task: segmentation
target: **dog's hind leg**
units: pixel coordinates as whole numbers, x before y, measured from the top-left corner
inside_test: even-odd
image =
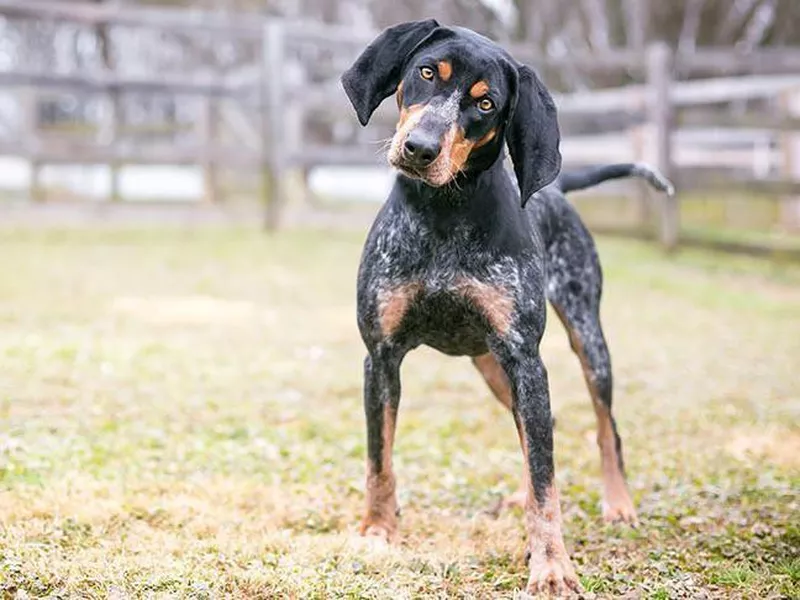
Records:
[[[625,481],[622,444],[612,411],[612,372],[610,355],[601,325],[599,312],[602,283],[601,267],[590,235],[579,222],[572,222],[549,245],[548,279],[547,292],[548,298],[568,333],[572,349],[579,358],[595,412],[597,423],[597,442],[600,450],[604,488],[603,517],[608,522],[618,521],[636,523],[636,513]]]
[[[512,410],[513,395],[506,373],[491,353],[472,358],[473,363],[484,378],[488,386],[499,402],[505,406],[508,410]],[[524,508],[526,499],[529,477],[526,461],[523,461],[523,477],[520,487],[512,494],[502,499],[492,511],[495,515],[505,509],[512,507]]]
[[[512,392],[506,375],[501,366],[490,352],[471,359],[474,365],[484,378],[488,386],[495,396],[498,401],[511,411],[512,407]]]
[[[474,365],[483,377],[496,399],[509,410],[512,410],[512,393],[507,376],[500,365],[490,352],[471,359]],[[514,507],[524,508],[525,504],[529,475],[527,471],[527,464],[523,462],[523,477],[520,487],[514,492],[501,500],[492,512],[497,513],[507,508]],[[555,428],[555,418],[553,418],[553,425]]]

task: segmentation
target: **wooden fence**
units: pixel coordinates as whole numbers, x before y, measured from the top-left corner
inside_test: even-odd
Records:
[[[30,198],[41,199],[40,169],[47,164],[107,164],[111,173],[110,198],[119,199],[118,167],[124,164],[194,165],[203,167],[207,202],[221,201],[217,171],[224,167],[260,174],[266,208],[266,227],[276,229],[285,200],[287,171],[325,165],[378,165],[384,161],[370,141],[391,130],[396,116],[387,101],[376,113],[372,130],[359,131],[337,79],[374,33],[355,33],[347,28],[191,11],[50,1],[0,0],[0,16],[10,20],[67,23],[93,28],[111,26],[251,42],[257,46],[261,60],[230,74],[199,68],[187,74],[132,76],[110,71],[59,73],[22,67],[0,71],[0,89],[15,91],[25,119],[17,137],[0,140],[0,154],[25,157],[31,164]],[[784,197],[786,225],[800,228],[800,49],[761,50],[741,55],[730,49],[705,48],[688,55],[676,55],[664,44],[654,44],[645,54],[623,51],[563,57],[539,57],[523,47],[510,48],[514,55],[546,74],[568,67],[589,71],[622,74],[635,83],[619,88],[555,95],[565,134],[561,149],[568,165],[646,159],[676,180],[679,190],[745,188]],[[128,94],[193,98],[198,104],[191,140],[180,143],[145,144],[123,143],[126,128],[119,103]],[[43,131],[38,120],[42,97],[52,91],[100,98],[107,110],[88,136]],[[679,200],[663,198],[658,206],[657,237],[667,250],[681,242]],[[310,122],[337,124],[348,131],[344,136],[310,135]],[[652,216],[647,198],[642,196],[642,227]],[[689,80],[673,82],[673,72]]]

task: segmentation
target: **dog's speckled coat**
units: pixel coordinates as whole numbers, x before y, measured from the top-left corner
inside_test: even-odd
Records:
[[[367,505],[361,532],[393,541],[397,535],[397,507],[391,457],[400,393],[399,367],[407,352],[424,344],[452,356],[470,356],[500,400],[512,410],[525,459],[524,497],[529,538],[530,592],[572,593],[580,588],[563,542],[558,495],[554,485],[553,432],[546,370],[539,353],[548,299],[568,331],[573,349],[581,360],[597,417],[605,493],[605,518],[634,522],[635,512],[624,480],[622,448],[611,411],[612,376],[610,358],[600,323],[601,270],[593,240],[563,193],[615,177],[641,175],[661,190],[671,190],[668,182],[644,165],[615,165],[559,175],[558,129],[553,101],[535,74],[489,40],[465,29],[442,27],[430,20],[400,24],[385,31],[368,47],[341,81],[363,125],[382,100],[396,91],[402,115],[389,152],[389,162],[401,171],[367,238],[358,277],[358,325],[368,353],[364,366],[364,398],[368,432]],[[516,183],[504,167],[504,141],[514,164]]]

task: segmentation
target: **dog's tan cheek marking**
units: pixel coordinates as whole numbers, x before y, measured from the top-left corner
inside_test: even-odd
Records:
[[[411,303],[421,290],[421,285],[418,283],[409,283],[397,287],[379,294],[378,301],[378,314],[381,331],[384,336],[390,336],[399,328],[406,314]]]
[[[452,135],[452,142],[449,155],[450,159],[450,171],[454,174],[462,170],[475,143],[473,140],[466,139],[464,130],[458,126],[454,126],[454,131]]]
[[[440,78],[445,82],[449,81],[452,75],[452,64],[448,61],[441,61],[437,64],[437,68]]]
[[[469,92],[471,97],[475,99],[481,98],[487,94],[490,88],[486,81],[481,80],[477,82],[470,88]]]
[[[435,185],[443,185],[451,180],[455,171],[452,167],[451,162],[451,155],[455,139],[455,133],[456,127],[454,126],[447,130],[441,140],[441,148],[439,156],[428,169],[427,176],[428,181]]]
[[[513,322],[514,301],[511,295],[503,289],[471,278],[463,278],[456,282],[456,289],[478,307],[494,330],[501,335],[507,335]]]
[[[482,147],[490,142],[496,137],[497,131],[496,129],[492,129],[475,143],[474,148],[475,149]]]
[[[403,82],[401,81],[398,85],[396,92],[396,99],[398,108],[402,111],[403,93]]]
[[[467,162],[472,151],[490,142],[496,136],[496,130],[492,130],[479,140],[477,141],[466,139],[464,130],[455,124],[448,132],[443,140],[442,147],[442,156],[447,158],[447,162],[443,161],[438,165],[441,174],[437,171],[437,179],[442,179],[442,184],[451,179],[454,175],[463,170]]]

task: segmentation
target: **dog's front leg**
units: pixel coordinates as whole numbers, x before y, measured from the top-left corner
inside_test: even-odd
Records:
[[[364,404],[367,426],[366,510],[360,529],[362,535],[380,538],[388,542],[395,542],[397,535],[397,517],[396,484],[392,466],[392,454],[397,414],[400,397],[400,381],[399,370],[402,356],[399,352],[384,348],[372,349],[364,362]]]
[[[513,393],[512,409],[527,469],[527,494],[525,507],[526,521],[529,538],[529,561],[530,575],[527,587],[528,593],[549,593],[559,595],[567,595],[580,589],[579,583],[564,544],[561,527],[561,515],[558,493],[554,483],[553,431],[546,369],[536,351],[521,352],[518,348],[509,348],[499,352],[498,360],[506,371]]]

